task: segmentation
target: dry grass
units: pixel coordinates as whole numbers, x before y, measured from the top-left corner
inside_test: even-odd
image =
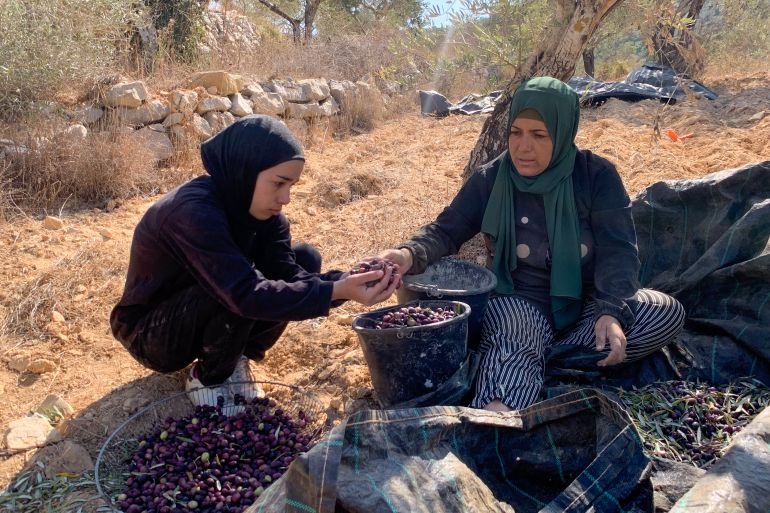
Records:
[[[174,185],[189,177],[190,172],[177,166],[158,170],[148,147],[129,133],[117,132],[91,132],[84,138],[68,134],[61,128],[57,131],[50,126],[38,125],[34,132],[27,132],[22,139],[14,139],[29,150],[5,163],[0,172],[0,180],[5,186],[0,197],[0,212],[7,216],[14,213],[13,205],[25,210],[55,212],[65,207],[102,206],[109,200],[120,199],[156,192]],[[188,152],[180,152],[174,163],[188,165],[192,158]]]
[[[338,35],[331,39],[314,40],[306,45],[288,45],[285,40],[266,39],[259,48],[244,55],[236,62],[229,61],[245,73],[253,72],[264,78],[280,77],[307,78],[327,77],[336,79],[357,81],[395,63],[396,58],[390,49],[391,43],[398,36],[396,30],[384,27],[379,30],[363,34]],[[229,64],[211,61],[211,65]],[[282,56],[277,60],[276,55]]]
[[[3,295],[4,315],[0,320],[0,337],[14,337],[37,343],[50,340],[61,334],[67,335],[69,331],[67,320],[78,320],[72,327],[77,326],[77,331],[99,327],[109,315],[110,305],[117,302],[124,277],[123,253],[114,251],[113,244],[98,243],[84,247],[74,254],[61,259],[48,270],[28,281],[17,284],[17,288],[5,288]],[[53,311],[63,314],[65,325],[51,326]]]

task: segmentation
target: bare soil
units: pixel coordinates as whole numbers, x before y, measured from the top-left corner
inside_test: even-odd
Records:
[[[0,227],[0,429],[34,409],[51,393],[62,396],[76,412],[60,426],[66,439],[84,445],[94,459],[105,438],[137,409],[182,388],[183,375],[158,376],[138,365],[110,335],[107,316],[121,294],[133,228],[156,196],[119,202],[106,208],[61,214],[65,226],[57,230],[44,229],[41,217],[21,217]],[[420,117],[417,105],[412,113],[384,123],[369,133],[339,140],[317,130],[308,151],[307,171],[295,189],[287,213],[292,222],[294,239],[318,246],[324,258],[324,269],[347,269],[363,257],[396,244],[439,213],[461,186],[461,174],[485,118],[454,116],[442,119]],[[711,172],[770,159],[770,73],[718,78],[705,82],[721,94],[716,101],[692,98],[671,107],[648,101],[632,104],[613,99],[600,108],[584,109],[577,144],[611,159],[617,166],[632,197],[656,181],[697,178]],[[330,317],[293,323],[264,361],[251,367],[260,378],[298,385],[313,391],[340,416],[371,403],[371,383],[356,336],[350,327],[352,317],[364,309],[351,303],[334,310]],[[7,484],[39,451],[0,455],[0,489]],[[670,129],[694,135],[684,142],[674,142],[665,133]],[[34,363],[48,371],[38,374],[23,370]]]

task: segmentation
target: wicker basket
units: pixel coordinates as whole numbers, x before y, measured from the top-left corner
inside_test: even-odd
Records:
[[[126,481],[131,474],[130,469],[131,458],[139,449],[141,439],[159,431],[167,418],[180,419],[191,415],[196,411],[185,391],[161,400],[155,402],[134,414],[117,428],[106,440],[98,454],[95,466],[95,478],[97,490],[117,513],[122,511],[116,497],[126,489]],[[294,386],[274,382],[260,381],[256,382],[233,383],[229,385],[234,390],[233,394],[223,394],[231,397],[246,385],[255,383],[261,386],[269,399],[275,402],[274,410],[279,408],[295,419],[303,412],[306,422],[302,433],[310,436],[314,443],[319,439],[326,426],[325,410],[321,402],[306,391]],[[234,412],[255,407],[250,404],[235,404],[231,398],[228,402],[220,403],[223,412]],[[200,391],[212,390],[216,387],[202,387]]]

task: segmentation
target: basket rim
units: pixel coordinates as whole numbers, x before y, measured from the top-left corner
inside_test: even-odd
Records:
[[[184,396],[188,400],[188,390],[183,390],[157,400],[136,411],[114,429],[100,446],[94,465],[94,480],[98,495],[104,497],[109,507],[116,512],[122,512],[115,505],[113,499],[102,485],[102,481],[105,477],[100,470],[104,461],[107,449],[123,430],[136,419],[154,408]],[[325,408],[322,402],[316,397],[314,393],[296,385],[269,380],[246,380],[244,381],[231,382],[227,385],[238,385],[251,384],[268,385],[288,388],[300,393],[317,406],[319,412],[323,413]],[[223,385],[214,385],[197,387],[190,390],[203,390],[216,388]],[[320,424],[326,426],[326,419]],[[323,433],[324,429],[320,429],[319,436]]]

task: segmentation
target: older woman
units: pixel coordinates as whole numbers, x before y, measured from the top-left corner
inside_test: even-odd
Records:
[[[483,356],[472,407],[501,411],[526,407],[538,399],[544,376],[545,350],[550,346],[565,344],[596,348],[599,368],[638,360],[664,346],[680,331],[685,317],[683,308],[675,299],[656,291],[638,288],[639,261],[629,197],[613,164],[587,150],[579,150],[575,144],[579,118],[578,95],[564,83],[551,77],[539,77],[521,84],[511,99],[508,126],[508,150],[473,174],[438,218],[420,230],[397,249],[384,250],[380,255],[398,264],[402,273],[418,273],[440,257],[457,252],[462,244],[481,231],[485,235],[491,268],[498,278],[498,287],[485,313],[480,344]]]

